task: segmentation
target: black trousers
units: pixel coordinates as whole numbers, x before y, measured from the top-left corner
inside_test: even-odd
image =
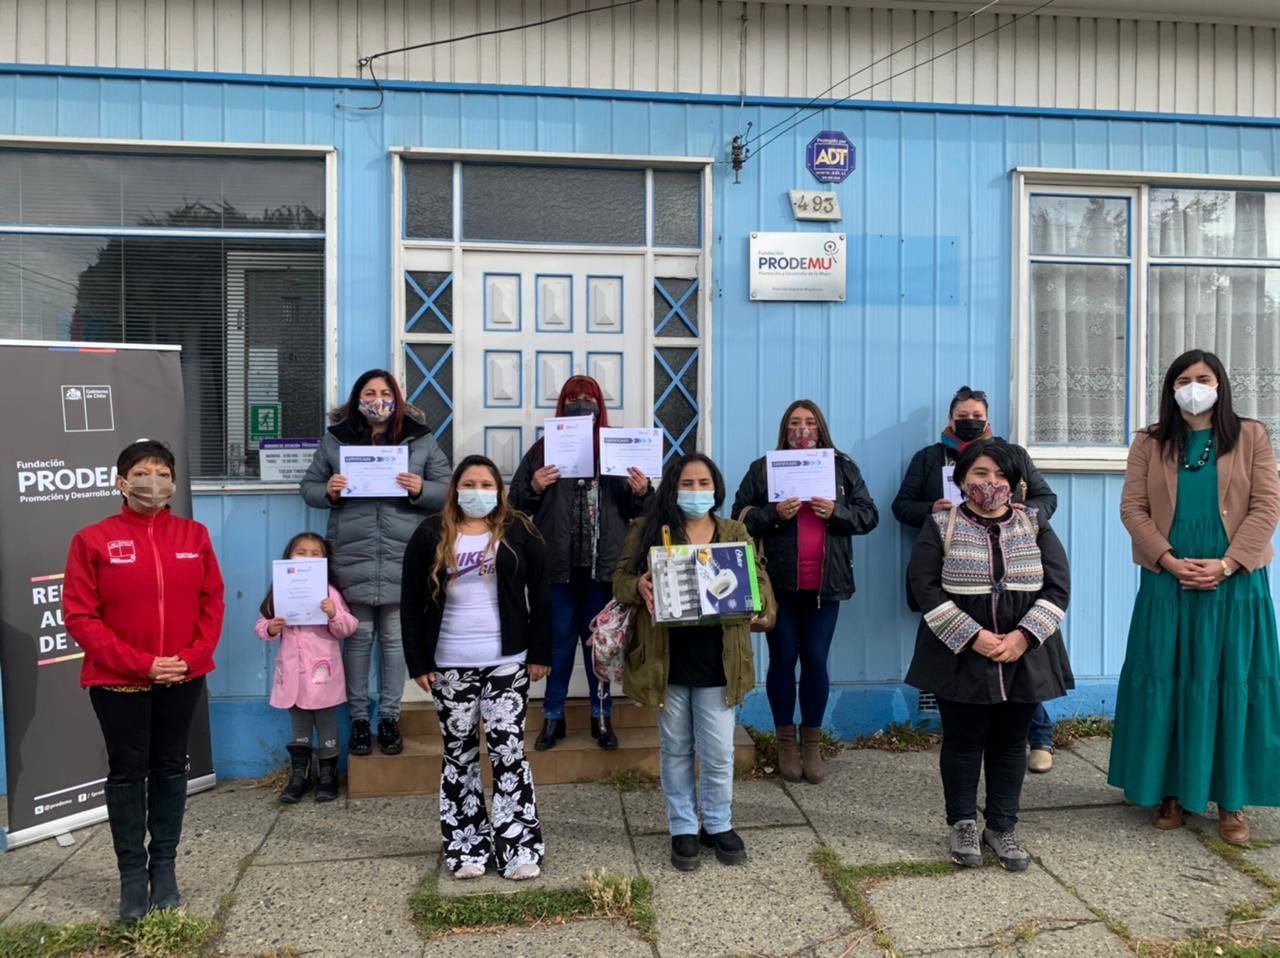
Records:
[[[97,687],[90,688],[90,698],[102,730],[108,753],[108,784],[121,784],[143,781],[149,778],[185,775],[188,767],[188,741],[193,718],[205,684],[204,676],[184,683],[168,686],[157,685],[147,692],[119,692]]]
[[[1016,825],[1021,791],[1026,771],[1026,740],[1038,704],[1010,703],[977,705],[938,698],[938,705],[942,723],[942,741],[940,767],[944,790],[948,826],[967,819],[976,820],[979,779],[985,765],[986,793],[985,819],[987,826],[996,831],[1012,831]]]

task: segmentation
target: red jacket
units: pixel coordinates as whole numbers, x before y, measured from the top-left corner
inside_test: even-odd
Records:
[[[199,522],[174,516],[166,509],[152,517],[140,514],[125,505],[120,514],[78,531],[70,546],[62,592],[65,628],[85,653],[81,674],[81,687],[150,684],[149,672],[156,657],[178,655],[187,663],[191,679],[214,670],[213,652],[220,636],[224,610],[223,582],[207,529]]]

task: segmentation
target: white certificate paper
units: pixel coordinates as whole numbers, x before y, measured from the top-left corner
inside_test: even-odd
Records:
[[[943,498],[951,502],[953,506],[959,506],[964,500],[964,496],[959,487],[955,484],[953,476],[955,468],[954,464],[945,464],[942,468]]]
[[[340,473],[347,478],[348,483],[341,493],[341,497],[406,497],[409,492],[396,482],[397,474],[408,472],[409,451],[407,446],[350,446],[340,446]]]
[[[321,625],[329,623],[328,615],[320,608],[322,601],[328,597],[328,560],[321,558],[273,560],[273,601],[276,617],[283,617],[288,625]]]
[[[766,467],[769,502],[779,502],[793,497],[808,502],[816,497],[835,501],[836,491],[834,449],[781,450],[768,452],[766,456]]]
[[[561,478],[595,478],[594,418],[590,416],[549,418],[544,421],[544,462],[546,466],[553,466],[558,469]]]
[[[600,433],[600,475],[627,477],[629,467],[637,468],[648,477],[655,478],[661,476],[663,455],[662,430],[657,428],[601,428]]]

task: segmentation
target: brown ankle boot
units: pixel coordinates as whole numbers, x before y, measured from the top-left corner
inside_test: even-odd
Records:
[[[801,751],[804,780],[810,784],[818,784],[822,782],[825,776],[825,771],[823,759],[821,755],[821,728],[801,727]]]
[[[1247,846],[1250,841],[1250,831],[1243,810],[1232,812],[1219,809],[1219,830],[1222,840],[1232,845]]]
[[[796,737],[796,726],[781,726],[777,728],[778,754],[779,771],[785,781],[796,783],[801,782],[803,777],[801,759]]]
[[[1177,799],[1173,797],[1166,797],[1161,803],[1153,823],[1156,828],[1162,830],[1174,830],[1182,827],[1184,823],[1184,814],[1183,809]]]

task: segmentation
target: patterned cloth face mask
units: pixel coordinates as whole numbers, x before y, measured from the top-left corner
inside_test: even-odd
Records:
[[[811,427],[787,427],[787,437],[789,446],[793,449],[811,449],[817,446],[819,438],[818,429]]]
[[[994,481],[968,483],[965,491],[967,500],[980,509],[986,512],[994,512],[1008,505],[1011,497],[1011,488],[1007,483]]]
[[[358,403],[360,411],[369,422],[378,424],[388,422],[395,410],[395,401],[391,399],[362,400]]]

